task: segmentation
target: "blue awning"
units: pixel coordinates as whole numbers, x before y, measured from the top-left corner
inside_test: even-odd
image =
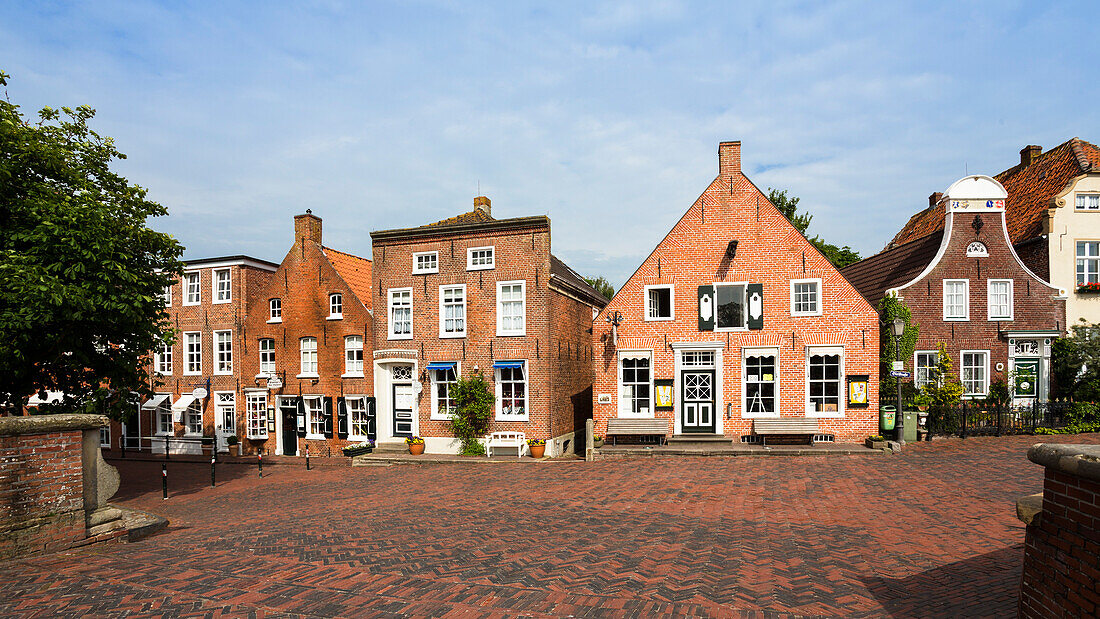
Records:
[[[519,361],[496,361],[493,365],[493,369],[521,369],[523,366],[523,362]]]
[[[431,371],[454,370],[456,366],[456,362],[431,362],[426,366],[426,370]]]

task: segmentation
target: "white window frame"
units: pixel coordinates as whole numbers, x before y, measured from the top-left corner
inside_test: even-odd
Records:
[[[1010,321],[1014,320],[1014,284],[1012,279],[991,279],[987,281],[987,312],[989,321]],[[1007,315],[994,315],[993,295],[994,293],[993,289],[995,284],[1007,284]]]
[[[617,413],[619,418],[655,418],[654,370],[653,351],[648,349],[639,350],[623,350],[619,351],[617,362]],[[624,381],[624,369],[623,362],[628,359],[645,359],[649,361],[649,406],[645,412],[640,411],[636,412],[632,410],[634,397],[633,393],[627,393],[627,385]],[[644,383],[636,381],[630,385],[639,385]]]
[[[257,347],[259,355],[259,373],[257,377],[266,377],[275,376],[277,369],[275,347],[275,342],[274,338],[260,338],[257,343]],[[264,342],[270,342],[270,348],[265,350]]]
[[[1093,192],[1081,192],[1075,194],[1075,210],[1082,212],[1100,212],[1100,194]],[[1089,205],[1090,201],[1093,205]]]
[[[196,270],[194,271],[185,271],[182,283],[183,296],[182,303],[183,306],[195,306],[201,304],[201,271]]]
[[[107,425],[100,427],[99,432],[99,443],[101,448],[111,448],[111,435],[110,424]]]
[[[389,289],[387,296],[388,302],[387,306],[388,340],[405,340],[413,338],[414,321],[413,320],[413,296],[411,287]],[[394,305],[395,295],[408,293],[409,333],[395,333],[394,329],[395,323],[394,317],[395,311],[398,307]],[[404,309],[403,305],[400,309]]]
[[[497,336],[525,336],[527,323],[526,316],[526,280],[514,280],[510,281],[503,281],[497,282],[496,291],[496,324],[497,328],[496,333]],[[504,286],[516,286],[520,286],[521,298],[519,302],[522,310],[521,315],[523,324],[522,329],[505,330],[503,320],[503,301],[501,297]],[[515,301],[509,301],[509,303],[515,303]]]
[[[648,285],[644,286],[644,298],[643,317],[645,322],[668,321],[675,321],[675,286],[671,284],[656,284],[654,285]],[[667,317],[652,317],[653,309],[650,302],[650,292],[653,290],[662,290],[666,288],[669,292],[670,315]]]
[[[747,347],[742,349],[741,374],[741,418],[776,418],[780,416],[780,410],[782,406],[780,373],[782,364],[779,349],[774,347]],[[775,357],[773,381],[758,381],[762,382],[772,382],[774,386],[774,412],[770,413],[764,412],[749,412],[748,379],[748,358],[753,357],[763,357],[770,356]]]
[[[164,287],[164,292],[162,293],[162,297],[165,307],[171,307],[172,303],[172,285],[168,285]]]
[[[919,370],[923,367],[918,364],[922,355],[930,355],[933,363],[929,366],[923,366],[928,368],[928,374],[931,374],[935,369],[938,362],[939,350],[914,350],[913,366],[914,370],[913,375],[914,385],[917,389],[921,389],[924,385],[932,382],[929,377],[921,378]]]
[[[430,373],[430,384],[431,392],[430,397],[431,403],[430,420],[451,420],[451,415],[445,412],[440,412],[439,407],[439,400],[437,391],[437,387],[443,382],[453,386],[454,381],[438,381],[440,370],[432,370]],[[460,375],[460,362],[455,362],[455,367],[454,372],[456,381]],[[448,386],[448,394],[450,394],[449,388]]]
[[[806,346],[805,351],[805,370],[804,374],[805,386],[805,409],[807,417],[820,418],[841,418],[845,417],[846,389],[845,349],[841,346]],[[810,389],[811,382],[810,365],[810,358],[815,355],[839,355],[838,396],[837,411],[812,411]]]
[[[214,375],[232,375],[233,371],[233,335],[232,330],[215,330],[213,333],[213,343],[215,358]],[[221,340],[224,335],[226,338],[224,342]],[[227,344],[224,349],[223,344]]]
[[[282,321],[281,297],[269,298],[269,318],[266,323],[281,323]]]
[[[329,308],[330,312],[326,319],[329,320],[338,320],[343,318],[343,295],[339,292],[334,292],[329,294]]]
[[[805,278],[790,281],[790,311],[792,317],[815,316],[819,316],[823,315],[823,299],[822,278]],[[812,311],[797,311],[796,286],[800,284],[816,284],[815,299],[816,310]]]
[[[203,400],[199,399],[194,399],[182,413],[183,424],[184,428],[184,435],[192,437],[197,436],[202,436],[204,427],[203,424]],[[195,432],[192,428],[192,422],[197,416],[199,429]]]
[[[166,396],[165,400],[153,410],[155,429],[155,435],[162,436],[174,434],[175,430],[174,415],[171,406],[173,401],[172,394],[168,393],[157,393],[156,396]],[[170,429],[164,431],[165,424]]]
[[[942,287],[943,291],[943,321],[969,321],[970,317],[969,310],[970,301],[969,290],[969,279],[944,279]],[[962,303],[963,315],[959,316],[949,314],[949,294],[948,289],[951,284],[963,284],[963,298]]]
[[[184,354],[185,354],[183,372],[183,376],[197,376],[202,375],[202,333],[198,331],[183,332]],[[191,339],[193,335],[198,348],[195,352],[196,364],[192,363]],[[197,365],[197,369],[192,369],[193,365]]]
[[[262,390],[249,390],[245,392],[246,410],[246,425],[245,427],[246,437],[250,439],[266,439],[268,436],[267,421],[267,392]]]
[[[748,331],[748,296],[747,287],[750,282],[744,281],[737,282],[712,282],[713,306],[713,317],[714,331],[719,332],[731,332]],[[728,327],[720,326],[719,311],[719,287],[738,287],[742,289],[743,305],[742,326]]]
[[[299,339],[300,345],[300,371],[296,378],[318,378],[318,342],[316,337],[310,336],[306,336]],[[307,342],[312,343],[311,348],[306,346]]]
[[[959,378],[964,390],[962,396],[964,398],[980,398],[985,396],[989,393],[990,377],[990,350],[961,350],[959,360]],[[983,374],[982,381],[982,391],[976,392],[967,391],[967,382],[964,378],[966,369],[979,366],[966,366],[966,355],[978,355],[982,356],[983,360],[981,367]]]
[[[1100,282],[1100,241],[1095,240],[1075,239],[1075,280],[1077,287],[1087,283],[1093,283]],[[1080,252],[1082,243],[1087,251],[1090,246],[1095,246],[1097,253],[1086,253],[1083,256]],[[1081,270],[1082,262],[1084,262],[1085,269],[1084,280],[1081,279]],[[1093,267],[1090,274],[1089,265],[1091,263]],[[1092,275],[1093,279],[1088,278]]]
[[[156,373],[163,376],[172,374],[173,370],[173,345],[165,343],[161,345],[160,350],[154,353],[154,366],[156,369]]]
[[[231,268],[221,268],[217,269],[212,269],[212,276],[211,280],[212,292],[212,304],[222,304],[232,302],[232,272]],[[225,280],[226,286],[224,298],[222,295],[223,290],[221,288],[222,282],[220,278],[223,273],[227,276]]]
[[[214,413],[214,418],[215,428],[220,428],[222,432],[228,432],[235,435],[237,434],[237,424],[236,393],[233,391],[213,391]],[[225,409],[231,407],[232,413],[232,423],[228,428],[224,422],[224,415]]]
[[[455,285],[445,285],[439,286],[439,338],[462,338],[466,336],[467,330],[467,289],[465,284],[459,284]],[[448,305],[461,307],[461,317],[463,329],[449,332],[446,329],[446,309]],[[462,305],[445,303],[445,297],[448,291],[457,290],[461,290],[462,298]]]
[[[413,265],[412,273],[416,274],[425,274],[438,273],[438,251],[431,251],[429,252],[421,252],[413,253],[412,257]],[[425,266],[421,263],[427,262],[427,258],[431,258],[432,266]]]
[[[363,425],[367,423],[368,408],[367,407],[366,396],[360,395],[350,395],[344,397],[346,416],[347,414],[348,434],[348,440],[353,441],[361,441],[368,440],[369,436],[365,433],[355,433],[356,425],[353,418],[356,411],[353,411],[352,402],[359,402],[362,408],[361,410],[363,417]]]
[[[344,337],[344,351],[345,369],[342,378],[364,378],[364,337],[357,334],[355,335],[349,335]],[[355,340],[358,340],[358,347],[352,346]],[[356,351],[358,354],[358,359],[354,359]]]
[[[304,395],[302,396],[306,419],[306,440],[325,440],[324,427],[324,398],[320,395]],[[319,423],[321,428],[321,433],[313,432],[315,423]],[[316,410],[311,406],[311,402],[316,402]]]
[[[503,388],[500,369],[494,369],[494,380],[496,401],[495,404],[495,419],[498,421],[507,421],[526,422],[530,420],[530,405],[531,397],[530,388],[529,365],[525,359],[515,359],[510,361],[522,363],[521,371],[523,376],[524,394],[523,403],[524,411],[524,415],[503,414]]]
[[[495,269],[495,246],[481,246],[479,247],[471,247],[467,249],[467,271],[488,270]],[[489,262],[475,265],[473,261],[475,252],[485,251],[489,251]]]

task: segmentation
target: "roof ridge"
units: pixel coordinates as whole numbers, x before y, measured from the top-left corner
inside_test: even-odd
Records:
[[[352,253],[336,249],[328,246],[322,245],[322,249],[327,251],[331,251],[348,256],[354,258],[368,262],[372,262],[372,260]]]
[[[1087,172],[1092,168],[1092,164],[1084,150],[1083,142],[1079,137],[1075,137],[1070,140],[1072,152],[1073,153],[1082,172]]]

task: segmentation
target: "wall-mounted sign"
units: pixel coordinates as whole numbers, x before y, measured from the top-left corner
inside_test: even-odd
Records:
[[[276,410],[272,407],[268,407],[266,417],[268,432],[273,433],[276,431],[276,424],[274,411]]]
[[[281,380],[276,376],[268,379],[267,384],[268,389],[278,389],[282,388],[283,384]]]
[[[602,393],[598,395],[598,404],[612,404],[613,402],[612,398],[612,394]]]
[[[852,408],[866,408],[869,404],[868,389],[869,375],[848,375],[848,406]]]
[[[654,381],[655,391],[654,398],[655,410],[671,410],[673,407],[673,387],[674,381],[671,379],[659,379]]]
[[[208,393],[206,389],[202,387],[198,387],[193,390],[192,395],[196,399],[204,399],[207,397]]]

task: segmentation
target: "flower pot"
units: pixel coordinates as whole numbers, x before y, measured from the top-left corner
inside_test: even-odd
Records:
[[[543,458],[545,450],[545,444],[541,445],[529,445],[530,453],[533,458]]]
[[[878,450],[885,449],[887,445],[886,441],[873,441],[869,438],[864,441],[867,448]]]
[[[593,442],[593,447],[596,448],[600,448],[604,445],[604,441],[601,437],[600,439],[595,439]]]
[[[373,447],[357,447],[350,449],[346,448],[342,450],[343,454],[348,457],[352,457],[373,452]]]
[[[416,444],[408,444],[409,451],[411,455],[420,455],[424,453],[425,447],[424,443],[420,443]]]

